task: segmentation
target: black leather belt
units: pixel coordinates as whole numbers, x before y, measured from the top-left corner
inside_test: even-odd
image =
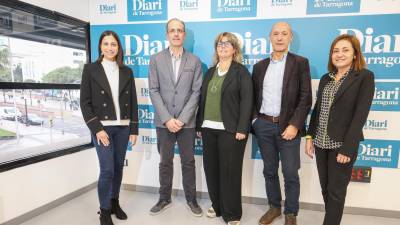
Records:
[[[275,117],[259,113],[261,114],[258,115],[258,119],[259,118],[269,121],[273,123],[279,123],[279,116],[277,117]]]

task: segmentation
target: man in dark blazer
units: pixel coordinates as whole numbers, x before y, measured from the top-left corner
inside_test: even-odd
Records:
[[[285,22],[278,22],[273,26],[269,36],[273,51],[270,58],[264,59],[254,65],[252,77],[253,81],[255,101],[255,108],[253,115],[252,128],[257,139],[264,165],[263,173],[265,178],[266,189],[268,201],[270,208],[260,219],[259,223],[262,225],[272,224],[273,220],[281,215],[281,203],[282,199],[278,173],[279,161],[281,161],[283,174],[285,183],[285,204],[284,208],[285,220],[285,225],[297,225],[296,218],[299,208],[299,201],[300,185],[298,171],[300,167],[300,142],[301,136],[305,134],[305,121],[312,103],[311,82],[309,64],[306,58],[288,52],[289,45],[293,36],[290,25]]]
[[[194,152],[195,140],[195,115],[198,105],[202,80],[202,75],[201,64],[199,58],[184,50],[183,45],[185,37],[185,26],[183,21],[176,19],[170,19],[167,24],[167,38],[170,44],[169,48],[162,51],[152,56],[150,60],[149,75],[149,85],[150,97],[155,110],[155,116],[154,121],[156,126],[158,150],[160,154],[159,174],[160,186],[159,192],[160,196],[159,201],[149,212],[153,215],[158,214],[171,205],[171,197],[173,174],[173,165],[174,149],[175,143],[178,143],[182,166],[182,175],[183,187],[188,207],[193,215],[198,216],[202,216],[202,210],[196,200],[196,184]]]

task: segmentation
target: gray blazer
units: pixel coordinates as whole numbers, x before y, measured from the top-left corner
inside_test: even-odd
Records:
[[[152,103],[155,108],[155,116],[154,120],[156,127],[165,127],[165,123],[172,118],[176,118],[184,123],[184,128],[195,128],[195,116],[199,101],[200,90],[202,83],[202,74],[201,63],[199,58],[184,50],[181,60],[177,82],[175,82],[172,66],[172,61],[169,49],[166,49],[156,54],[151,56],[149,70],[149,84],[150,96]]]

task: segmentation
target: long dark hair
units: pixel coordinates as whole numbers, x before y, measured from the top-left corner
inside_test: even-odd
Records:
[[[101,43],[105,36],[113,36],[117,42],[118,46],[118,51],[116,57],[116,62],[120,67],[124,65],[123,60],[123,51],[122,46],[120,40],[118,36],[115,32],[110,30],[105,30],[100,36],[98,46],[98,53],[99,55],[96,61],[96,62],[101,63],[103,59],[104,56],[101,53]]]

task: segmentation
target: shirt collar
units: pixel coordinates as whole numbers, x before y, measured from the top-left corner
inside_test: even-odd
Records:
[[[109,68],[114,68],[118,66],[116,62],[117,61],[111,61],[107,59],[103,58],[101,64],[106,67]]]
[[[340,81],[345,79],[349,73],[353,70],[353,67],[352,67],[341,77]],[[337,71],[332,71],[334,72],[331,72],[328,74],[331,79],[334,80],[335,80],[335,77],[337,73]]]
[[[281,59],[279,60],[274,60],[273,57],[273,53],[271,53],[271,58],[270,59],[271,63],[280,63],[285,62],[287,57],[287,53],[284,53]]]
[[[169,52],[172,58],[174,58],[176,60],[180,60],[184,52],[184,51],[183,47],[182,50],[177,56],[175,55],[174,54],[172,50],[170,49],[172,48],[169,48]]]

